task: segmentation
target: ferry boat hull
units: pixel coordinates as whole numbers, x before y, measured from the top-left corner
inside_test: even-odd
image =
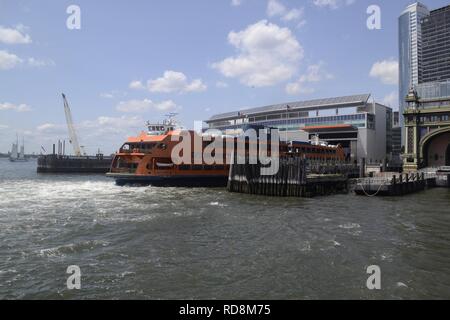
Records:
[[[107,176],[115,179],[116,185],[122,186],[127,185],[151,186],[160,187],[190,187],[194,188],[201,187],[226,187],[228,180],[228,176],[220,175],[191,175],[179,176],[181,175],[173,176],[159,176],[139,175],[123,173],[107,173]]]

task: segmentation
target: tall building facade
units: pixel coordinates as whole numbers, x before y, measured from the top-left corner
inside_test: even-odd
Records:
[[[424,5],[418,2],[410,5],[402,12],[399,18],[399,104],[400,116],[399,123],[402,128],[404,124],[403,114],[406,106],[405,98],[409,91],[409,89],[421,82],[422,70],[421,55],[422,57],[422,32],[421,21],[430,14],[428,8]]]
[[[450,79],[450,4],[448,6],[431,11],[429,15],[422,19],[421,23],[422,37],[422,72],[419,83],[428,82],[441,81]]]

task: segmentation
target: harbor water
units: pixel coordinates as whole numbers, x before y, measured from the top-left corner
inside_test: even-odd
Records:
[[[433,189],[403,197],[389,198],[371,198],[352,195],[338,195],[311,199],[295,198],[275,198],[229,193],[224,189],[207,189],[136,187],[120,187],[102,175],[75,175],[37,174],[35,160],[24,163],[11,163],[6,159],[0,159],[0,299],[321,299],[383,299],[450,298],[450,189]],[[381,290],[370,290],[366,287],[367,269],[371,265],[378,265],[381,271]],[[81,290],[69,290],[66,285],[69,265],[79,266],[81,271]]]

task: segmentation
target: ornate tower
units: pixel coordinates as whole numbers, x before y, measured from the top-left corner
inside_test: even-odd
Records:
[[[406,108],[404,112],[405,126],[405,149],[403,155],[403,167],[404,171],[415,171],[420,168],[422,164],[422,160],[420,157],[420,144],[419,146],[420,138],[420,119],[419,98],[416,91],[411,87],[405,100],[406,104]]]

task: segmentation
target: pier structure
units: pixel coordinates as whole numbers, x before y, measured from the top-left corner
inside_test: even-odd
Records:
[[[239,164],[235,161],[230,166],[229,178],[227,187],[228,191],[233,192],[257,195],[284,197],[310,197],[340,193],[348,193],[348,185],[349,177],[358,175],[359,171],[359,167],[350,164],[335,162],[311,163],[301,155],[293,155],[279,158],[279,171],[274,175],[265,176],[261,175],[262,164]]]
[[[355,194],[372,197],[377,196],[400,196],[425,190],[436,186],[436,174],[426,174],[423,172],[414,172],[416,173],[393,174],[382,177],[374,177],[357,179],[354,189]]]

